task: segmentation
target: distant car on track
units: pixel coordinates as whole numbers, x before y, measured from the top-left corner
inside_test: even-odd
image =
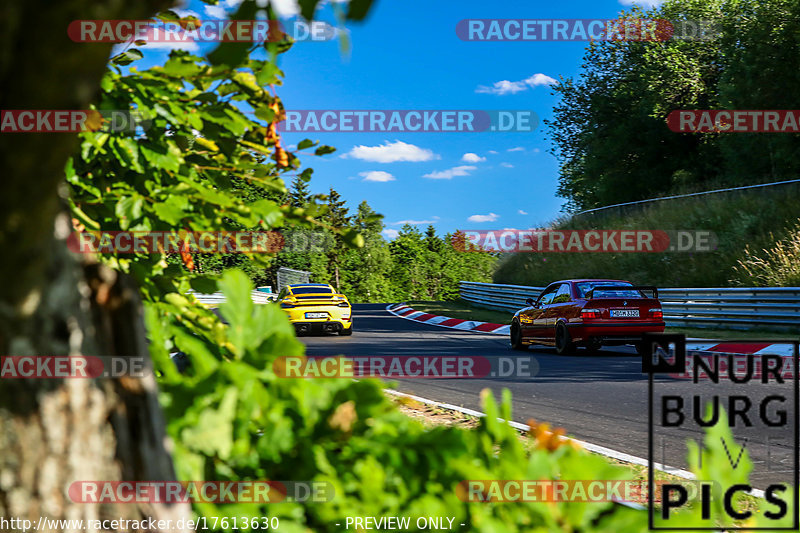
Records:
[[[636,286],[627,281],[602,279],[578,279],[553,282],[542,291],[536,301],[528,298],[527,307],[515,312],[510,329],[511,348],[524,351],[530,344],[540,344],[554,346],[558,355],[573,352],[580,345],[595,351],[604,345],[616,345],[633,344],[639,353],[643,352],[642,337],[643,333],[659,333],[664,331],[663,312],[656,287]]]
[[[352,335],[353,330],[352,307],[345,295],[340,294],[329,284],[317,283],[290,284],[282,289],[278,296],[279,305],[287,314],[298,334],[314,332],[337,332],[341,335],[346,336]]]

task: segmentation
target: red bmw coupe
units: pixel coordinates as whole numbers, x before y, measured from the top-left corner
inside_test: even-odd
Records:
[[[659,333],[664,331],[665,325],[657,288],[650,286],[636,286],[627,281],[599,279],[578,279],[553,282],[542,291],[535,302],[530,299],[526,300],[529,307],[517,311],[513,318],[510,330],[511,347],[516,350],[524,350],[531,344],[554,346],[558,355],[572,352],[580,345],[595,351],[603,345],[616,345],[633,344],[639,353],[644,349],[641,342],[643,333]]]

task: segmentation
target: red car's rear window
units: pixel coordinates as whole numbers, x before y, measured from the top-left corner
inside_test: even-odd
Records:
[[[632,286],[632,284],[623,282],[581,282],[576,284],[579,297],[584,298],[591,289],[596,289],[593,294],[594,297],[617,298],[640,298],[644,297],[640,291],[636,290],[618,290],[602,289],[603,286],[611,287]]]

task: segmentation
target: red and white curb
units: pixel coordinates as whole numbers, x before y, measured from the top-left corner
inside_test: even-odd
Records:
[[[772,343],[740,341],[738,342],[726,342],[711,341],[707,342],[687,342],[686,348],[695,351],[701,351],[729,353],[739,355],[755,354],[756,355],[778,355],[782,357],[793,357],[793,344],[789,343]]]
[[[734,356],[763,355],[771,355],[780,357],[782,361],[780,365],[780,375],[785,379],[792,379],[795,371],[794,364],[794,344],[790,342],[780,343],[749,341],[721,342],[710,341],[706,342],[686,342],[687,351],[697,352],[706,357],[713,357],[713,354],[726,354]],[[747,372],[747,359],[739,357],[735,359],[730,358],[720,360],[719,365],[720,373],[724,375],[726,371],[731,371],[726,367],[732,364],[734,373],[738,374]],[[687,357],[685,370],[680,373],[670,373],[669,377],[683,379],[693,379],[693,372],[691,360]],[[754,370],[757,376],[761,375],[760,362],[756,359]]]
[[[466,320],[436,315],[415,310],[406,304],[401,303],[387,306],[386,310],[393,315],[406,319],[416,321],[421,323],[465,331],[473,331],[483,333],[502,335],[510,335],[510,325]]]
[[[442,316],[418,311],[403,303],[387,305],[386,310],[396,316],[421,323],[465,331],[474,331],[493,334],[504,335],[510,335],[510,325],[473,321]],[[709,352],[718,352],[734,354],[768,354],[791,358],[793,354],[793,345],[789,343],[770,343],[747,341],[729,342],[709,341],[705,342],[701,339],[687,339],[687,349],[694,351]]]

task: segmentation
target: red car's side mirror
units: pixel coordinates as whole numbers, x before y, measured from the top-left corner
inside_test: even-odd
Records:
[[[535,302],[531,298],[527,298],[529,299],[526,299],[526,304],[529,306],[535,306]]]

